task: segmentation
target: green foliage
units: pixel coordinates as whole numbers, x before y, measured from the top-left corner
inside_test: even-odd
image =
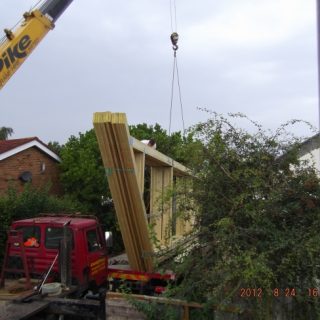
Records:
[[[63,147],[59,142],[55,141],[50,141],[47,145],[49,149],[55,153],[60,156],[61,151]]]
[[[84,133],[79,133],[79,137],[71,136],[66,144],[62,148],[60,152],[60,156],[62,160],[61,166],[61,181],[63,185],[65,193],[70,197],[81,203],[85,208],[85,212],[95,214],[99,219],[105,230],[113,232],[114,245],[113,249],[116,253],[123,251],[123,243],[113,206],[105,172],[96,136],[93,129]]]
[[[134,299],[129,296],[128,300],[137,310],[141,312],[146,316],[148,320],[171,320],[182,319],[182,308],[177,307],[167,304],[161,304],[155,301],[146,302],[137,300]]]
[[[81,204],[67,197],[59,198],[48,193],[49,188],[44,188],[38,189],[31,186],[33,185],[27,184],[23,191],[20,193],[13,188],[9,188],[6,195],[0,198],[0,214],[14,220],[21,219],[38,215],[39,213],[60,212],[65,212],[67,213],[81,211],[84,209]]]
[[[93,129],[83,133],[79,133],[79,137],[71,136],[65,145],[57,150],[62,158],[61,169],[61,179],[65,193],[83,204],[89,212],[96,214],[105,226],[105,228],[113,232],[116,246],[115,251],[119,251],[123,248],[122,239],[112,204],[106,176],[94,130]],[[181,160],[186,159],[185,148],[193,139],[190,135],[184,140],[179,132],[168,136],[165,130],[161,128],[159,124],[152,126],[148,126],[145,124],[135,125],[130,127],[130,134],[140,140],[152,138],[156,140],[158,150],[172,157],[176,160]],[[145,196],[147,202],[149,200],[148,175],[146,171],[146,189]],[[57,148],[56,144],[52,142],[51,147]]]
[[[213,112],[211,119],[194,127],[193,134],[203,145],[193,165],[198,178],[195,182],[194,196],[199,206],[197,221],[199,232],[199,241],[192,253],[175,270],[183,279],[181,285],[171,292],[175,296],[204,303],[209,307],[215,305],[233,304],[253,312],[245,319],[272,319],[275,308],[287,313],[288,319],[306,319],[307,315],[313,318],[320,318],[318,299],[308,298],[308,288],[315,288],[320,277],[320,237],[319,233],[320,217],[320,182],[316,172],[312,167],[298,160],[299,150],[299,140],[285,133],[286,126],[297,121],[290,122],[273,133],[264,131],[255,122],[256,132],[252,133],[237,128],[227,119]],[[262,288],[261,297],[253,296],[241,296],[241,288]],[[286,288],[294,288],[297,294],[292,297],[292,309],[288,308],[286,297]],[[283,299],[274,299],[274,291],[278,287]],[[238,114],[231,117],[245,117]]]
[[[0,127],[0,140],[7,140],[9,137],[10,136],[14,133],[13,129],[9,127]]]
[[[95,211],[96,208],[100,206],[103,199],[109,196],[107,181],[96,137],[93,129],[84,133],[79,133],[79,137],[71,136],[62,149],[60,155],[62,159],[61,168],[61,179],[65,192],[81,202],[87,205],[89,211]]]
[[[182,143],[182,137],[180,132],[173,133],[172,136],[169,136],[166,131],[158,124],[148,126],[146,123],[141,124],[129,126],[130,134],[134,137],[139,140],[144,140],[154,139],[156,142],[157,150],[173,158],[177,155],[179,147]]]
[[[185,164],[190,157],[191,145],[194,151],[196,142],[193,139],[193,134],[191,133],[184,137],[182,136],[181,132],[174,132],[169,136],[166,131],[158,124],[152,125],[148,125],[145,123],[141,124],[129,126],[131,136],[132,136],[139,140],[145,140],[154,139],[156,142],[157,150],[163,153],[177,161]]]
[[[6,233],[12,221],[22,219],[33,217],[39,215],[39,213],[69,213],[83,211],[84,209],[81,204],[74,201],[67,197],[60,198],[49,195],[48,190],[50,188],[36,189],[29,185],[26,186],[23,192],[19,193],[14,188],[9,188],[6,195],[0,197],[0,224],[1,228],[0,237],[0,261],[4,252],[4,248],[6,239]]]

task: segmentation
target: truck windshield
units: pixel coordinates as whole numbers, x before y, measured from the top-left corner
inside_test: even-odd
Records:
[[[49,249],[58,249],[60,246],[60,242],[63,238],[63,228],[61,227],[47,227],[45,231],[45,247]],[[74,245],[72,234],[72,232],[68,227],[67,232],[67,236],[71,237],[71,243],[73,249]]]

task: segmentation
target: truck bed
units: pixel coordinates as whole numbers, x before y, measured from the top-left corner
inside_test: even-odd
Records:
[[[4,301],[18,299],[22,298],[27,295],[31,294],[33,291],[32,289],[28,290],[25,289],[25,280],[26,279],[23,278],[19,279],[6,279],[5,282],[5,286],[2,288],[0,288],[0,301]],[[39,282],[39,280],[33,279],[31,279],[31,282],[32,286],[36,286]]]
[[[108,268],[111,269],[130,270],[131,270],[128,260],[127,254],[125,253],[123,253],[116,256],[109,258],[108,264]]]

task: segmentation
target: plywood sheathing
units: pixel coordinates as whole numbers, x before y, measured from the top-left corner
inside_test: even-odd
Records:
[[[126,115],[122,113],[99,112],[94,114],[93,122],[103,162],[106,172],[110,189],[114,203],[119,224],[131,268],[140,271],[153,271],[153,266],[152,255],[153,251],[152,244],[150,240],[147,225],[145,208],[137,178],[137,171],[133,149],[129,142],[130,137],[127,122]]]

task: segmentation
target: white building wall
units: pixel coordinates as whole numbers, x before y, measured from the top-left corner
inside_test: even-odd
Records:
[[[308,153],[306,154],[299,159],[302,160],[307,160],[312,165],[319,171],[320,171],[320,149],[315,149]]]

